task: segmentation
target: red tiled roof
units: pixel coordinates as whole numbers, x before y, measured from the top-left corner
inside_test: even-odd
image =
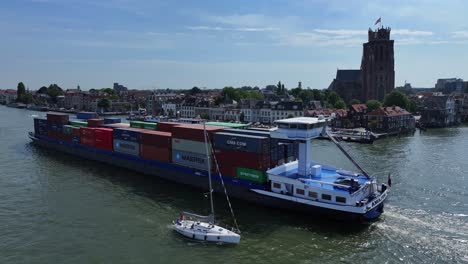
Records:
[[[355,104],[351,105],[351,108],[356,112],[362,112],[367,109],[367,105],[365,104]]]
[[[343,109],[322,109],[318,110],[306,110],[305,112],[305,116],[314,117],[316,117],[320,115],[329,116],[333,113],[340,117],[346,117],[347,115],[347,111]]]
[[[373,112],[368,113],[368,115],[375,116],[393,116],[410,115],[410,113],[404,109],[397,106],[390,106],[386,107],[381,107],[372,111]]]

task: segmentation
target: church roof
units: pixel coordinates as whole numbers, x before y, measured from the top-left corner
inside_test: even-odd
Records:
[[[361,78],[361,70],[347,69],[349,70],[337,70],[336,79],[336,80],[343,81],[359,81]]]

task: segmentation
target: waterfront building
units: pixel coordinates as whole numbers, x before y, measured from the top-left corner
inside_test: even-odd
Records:
[[[173,99],[169,99],[166,101],[162,103],[162,108],[164,115],[168,116],[169,117],[177,117],[179,116],[179,112],[181,109],[181,105],[183,105],[184,101],[184,99],[182,98],[175,98]]]
[[[367,113],[367,105],[365,104],[352,104],[354,105],[350,105],[348,112],[348,119],[350,123],[350,127],[355,128],[362,127],[366,127],[366,121],[365,116]]]
[[[189,97],[185,99],[183,104],[181,105],[180,116],[183,118],[195,118],[195,106],[198,102],[197,98]]]
[[[420,122],[422,126],[427,127],[444,127],[453,125],[456,123],[455,114],[456,116],[455,105],[455,101],[453,96],[449,95],[445,95],[441,96],[434,95],[421,98],[420,109],[417,110],[421,113]]]
[[[304,111],[303,104],[302,102],[294,101],[283,101],[272,105],[271,108],[271,122],[273,122],[277,120],[289,118],[294,117],[299,117],[303,116]]]
[[[227,121],[240,121],[240,113],[241,113],[240,109],[236,108],[226,108],[224,114],[224,120]]]
[[[12,89],[8,89],[4,90],[0,90],[0,104],[8,104],[16,102],[17,96],[17,91]]]
[[[81,110],[85,110],[89,108],[90,104],[90,96],[88,92],[81,91],[78,87],[78,89],[67,89],[64,94],[64,96],[63,107],[67,109]]]
[[[375,132],[388,133],[398,133],[407,131],[411,131],[415,129],[415,119],[413,115],[404,109],[397,106],[389,106],[385,107],[381,107],[370,112],[365,115],[366,120],[367,124],[366,128],[370,129]]]
[[[390,39],[390,28],[381,27],[374,30],[368,29],[368,42],[363,44],[363,52],[361,64],[361,68],[357,69],[337,70],[336,77],[327,88],[334,91],[347,102],[353,99],[358,99],[363,102],[372,99],[383,101],[385,95],[391,92],[394,88],[395,73],[394,68],[394,41]]]

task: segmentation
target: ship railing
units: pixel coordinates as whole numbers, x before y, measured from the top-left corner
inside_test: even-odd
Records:
[[[352,187],[350,186],[341,184],[326,182],[315,180],[303,178],[298,179],[302,182],[313,183],[317,183],[321,185],[321,186],[326,185],[330,185],[336,187],[347,189],[349,189]]]

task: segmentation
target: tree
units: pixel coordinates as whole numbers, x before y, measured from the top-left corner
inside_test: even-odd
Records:
[[[105,110],[109,109],[110,107],[110,101],[108,99],[104,98],[102,99],[100,99],[97,104],[97,106]]]
[[[239,118],[240,122],[244,122],[245,118],[245,116],[244,112],[241,112]]]
[[[47,89],[47,93],[50,97],[54,99],[55,102],[57,96],[62,95],[63,95],[63,90],[56,84],[51,84]]]
[[[339,99],[334,105],[335,108],[338,109],[345,109],[346,107],[346,103],[341,99]]]
[[[334,105],[341,99],[336,92],[333,91],[329,93],[327,100],[331,105]]]
[[[385,96],[384,103],[385,106],[398,106],[408,110],[409,107],[409,100],[407,96],[403,93],[399,91],[395,90]]]
[[[359,101],[361,100],[356,99],[352,99],[349,103],[349,105],[358,104],[362,103]]]
[[[21,101],[21,99],[26,93],[25,84],[24,86],[23,82],[19,82],[17,86],[17,101]]]
[[[286,117],[288,118],[292,118],[295,117],[291,114],[290,114]]]
[[[36,92],[42,94],[46,94],[47,93],[47,89],[49,89],[45,86],[43,86]]]
[[[373,120],[369,122],[369,127],[371,131],[373,131],[377,128],[378,122],[375,120]]]
[[[193,95],[201,93],[202,91],[201,89],[195,86],[195,87],[192,88],[189,92],[190,95]]]
[[[22,95],[21,99],[20,99],[22,103],[27,104],[31,104],[33,101],[33,97],[31,93],[27,92],[26,94]]]
[[[367,112],[370,112],[381,107],[382,106],[381,102],[377,100],[371,99],[372,100],[368,100],[366,103],[367,108]]]
[[[317,89],[312,89],[312,92],[314,100],[321,101],[322,101],[324,97],[321,91]]]
[[[415,100],[411,99],[409,101],[409,105],[408,109],[409,107],[408,111],[412,113],[415,113],[417,109],[417,105]]]

